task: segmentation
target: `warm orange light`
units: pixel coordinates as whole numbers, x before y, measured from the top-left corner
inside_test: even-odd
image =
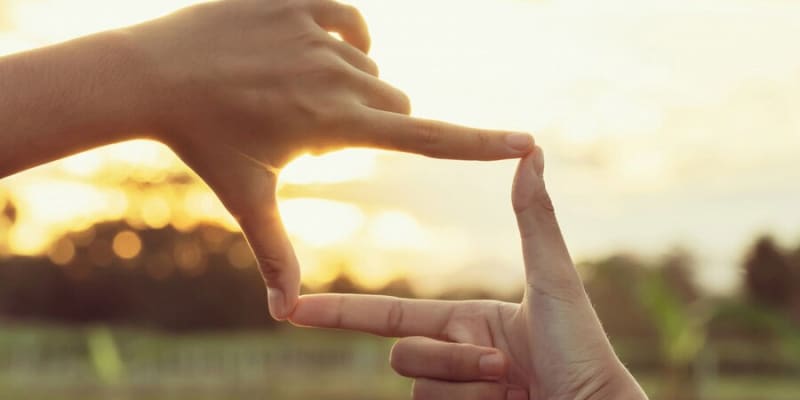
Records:
[[[67,239],[59,241],[52,246],[49,250],[48,255],[49,258],[54,264],[62,266],[69,264],[73,260],[75,256],[75,247],[72,241]]]
[[[175,247],[173,253],[175,264],[185,273],[190,276],[202,274],[204,272],[206,260],[203,250],[197,243],[190,241],[184,241],[178,243]]]
[[[305,155],[298,158],[283,169],[280,176],[281,182],[295,184],[334,183],[366,179],[370,178],[375,171],[377,153],[371,150],[359,149],[347,149],[320,156]]]
[[[141,207],[141,216],[144,223],[149,227],[155,229],[160,229],[168,225],[172,218],[172,214],[170,206],[166,199],[160,196],[150,196],[143,201]]]
[[[135,232],[129,231],[124,231],[119,233],[114,237],[112,245],[115,254],[122,259],[132,259],[137,257],[142,250],[142,243],[140,238]]]

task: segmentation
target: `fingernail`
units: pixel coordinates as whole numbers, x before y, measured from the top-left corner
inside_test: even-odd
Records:
[[[479,362],[479,367],[482,377],[495,378],[501,377],[504,373],[505,363],[504,357],[498,353],[490,353],[480,357]]]
[[[544,168],[544,158],[543,149],[539,146],[535,146],[535,156],[533,161],[533,165],[535,173],[541,178],[543,178]]]
[[[534,142],[533,138],[531,135],[523,133],[515,133],[509,134],[506,138],[506,142],[508,146],[517,151],[526,151],[530,150]]]
[[[285,299],[283,291],[279,289],[275,288],[268,288],[268,298],[270,314],[276,319],[281,320],[285,319]]]
[[[507,400],[528,400],[528,395],[527,391],[520,389],[510,389],[507,393]]]

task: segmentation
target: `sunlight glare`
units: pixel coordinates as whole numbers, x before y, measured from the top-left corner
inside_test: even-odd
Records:
[[[363,226],[365,217],[362,211],[357,207],[350,204],[319,199],[303,198],[282,201],[279,206],[282,218],[287,230],[290,234],[315,247],[324,247],[342,242],[354,236],[357,231]]]
[[[293,161],[282,170],[280,178],[282,183],[297,184],[305,184],[336,183],[348,181],[369,179],[375,171],[377,153],[371,150],[361,149],[349,149],[318,156],[306,154]]]
[[[370,237],[375,245],[380,248],[391,250],[416,249],[416,250],[428,248],[429,240],[428,235],[416,219],[407,213],[399,211],[388,211],[377,215],[370,224]]]
[[[123,217],[128,207],[127,197],[117,189],[103,188],[89,184],[63,181],[40,180],[28,182],[18,187],[14,194],[16,202],[19,206],[18,221],[11,233],[11,247],[13,251],[28,255],[40,254],[54,240],[63,233],[84,230],[99,221],[119,219]]]
[[[184,197],[182,210],[181,211],[186,214],[187,219],[193,220],[199,222],[210,222],[220,225],[226,229],[234,232],[240,230],[237,222],[231,214],[227,210],[219,199],[207,187],[201,186],[190,187]]]
[[[356,264],[351,267],[351,273],[355,278],[359,285],[368,289],[378,290],[397,278],[403,276],[403,272],[401,268],[397,267],[392,267],[384,265],[372,265]]]
[[[98,173],[103,166],[103,161],[102,153],[97,151],[86,151],[66,158],[60,161],[59,164],[63,171],[71,175],[84,178],[91,177]]]

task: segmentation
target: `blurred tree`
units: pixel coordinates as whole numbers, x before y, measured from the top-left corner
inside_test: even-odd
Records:
[[[405,298],[415,298],[416,295],[411,284],[407,279],[403,278],[396,278],[388,283],[382,288],[379,291],[379,293],[390,296]]]
[[[693,273],[694,269],[695,261],[692,255],[688,250],[681,248],[675,248],[664,256],[659,262],[657,268],[659,270],[661,277],[674,295],[678,297],[683,304],[691,304],[700,298],[700,291],[695,282]]]
[[[228,249],[224,244],[242,241],[241,235],[224,231],[216,227],[200,226],[187,233],[171,228],[138,230],[123,222],[110,222],[95,226],[86,232],[71,234],[60,240],[74,243],[74,256],[60,267],[45,258],[10,258],[0,262],[0,315],[18,319],[50,320],[71,323],[116,323],[180,331],[193,330],[259,328],[271,327],[274,323],[266,314],[266,298],[262,280],[256,268],[231,265]],[[128,241],[115,241],[123,231],[128,235]],[[126,246],[138,247],[135,255]],[[129,241],[135,236],[139,241]]]
[[[685,250],[676,250],[664,257],[654,270],[650,270],[638,286],[638,294],[641,304],[645,307],[653,325],[657,329],[661,358],[664,364],[666,380],[661,398],[667,400],[690,400],[698,398],[697,371],[694,367],[706,343],[708,322],[711,315],[708,304],[700,300],[698,288],[694,284],[691,274],[692,268],[692,258]]]
[[[759,303],[783,309],[789,309],[795,290],[795,282],[798,278],[788,258],[784,255],[771,236],[765,235],[757,239],[749,253],[744,264],[746,291],[750,298]]]
[[[361,294],[368,293],[363,288],[356,284],[347,271],[347,267],[341,267],[338,275],[327,287],[326,291],[332,293],[350,293]]]
[[[13,202],[9,200],[5,204],[2,211],[2,217],[13,225],[16,221],[17,215],[17,211],[16,207]]]
[[[0,257],[3,257],[9,253],[8,238],[9,232],[16,220],[16,209],[11,201],[6,194],[0,192]]]
[[[582,263],[579,268],[585,277],[585,287],[603,324],[611,339],[630,342],[641,342],[642,349],[653,349],[655,343],[649,343],[655,336],[656,332],[638,297],[637,286],[644,278],[647,272],[644,263],[632,256],[619,254],[600,261],[589,263]],[[640,362],[648,362],[643,358]]]

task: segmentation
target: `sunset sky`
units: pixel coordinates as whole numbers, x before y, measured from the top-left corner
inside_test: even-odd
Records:
[[[534,133],[547,158],[547,179],[570,249],[577,259],[591,259],[622,250],[655,256],[679,245],[697,254],[699,279],[711,289],[729,290],[738,280],[736,267],[756,233],[772,232],[786,245],[800,244],[800,50],[800,2],[773,0],[607,0],[483,0],[364,0],[351,2],[360,7],[371,25],[374,46],[372,55],[381,67],[382,77],[411,96],[415,115],[482,127],[522,130]],[[350,150],[319,158],[305,157],[285,170],[282,210],[309,283],[323,282],[336,272],[320,267],[329,259],[342,259],[353,265],[353,272],[366,285],[378,285],[403,274],[425,291],[456,285],[510,288],[522,278],[522,261],[510,201],[510,185],[516,162],[451,162],[370,150]],[[20,202],[20,222],[7,239],[12,251],[32,254],[42,251],[57,234],[106,219],[137,218],[152,227],[209,220],[236,229],[219,204],[203,186],[151,195],[125,192],[114,185],[130,173],[145,181],[163,179],[164,173],[185,168],[164,146],[140,140],[94,151],[2,180],[0,190]],[[188,1],[0,0],[0,54],[6,54],[152,18],[192,3]]]

